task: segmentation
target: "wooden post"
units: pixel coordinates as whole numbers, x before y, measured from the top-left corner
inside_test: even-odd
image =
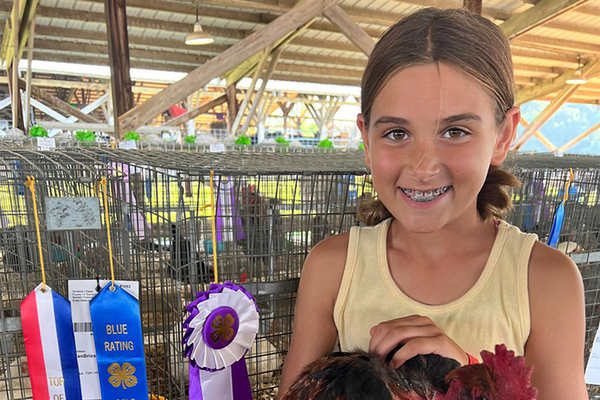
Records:
[[[25,129],[21,111],[21,99],[19,85],[19,79],[18,68],[19,60],[20,40],[19,36],[20,26],[20,0],[13,0],[13,6],[11,18],[10,20],[13,33],[13,43],[14,49],[11,67],[7,69],[8,76],[12,78],[9,87],[11,98],[12,115],[13,127],[23,130],[27,136]]]
[[[111,70],[111,84],[113,100],[114,114],[115,138],[122,139],[123,133],[119,128],[119,117],[134,107],[134,100],[130,75],[130,65],[127,26],[126,5],[124,0],[105,0],[105,11],[107,28],[109,61]]]
[[[237,90],[235,84],[231,84],[226,88],[227,104],[227,123],[228,129],[231,133],[231,128],[235,120],[237,114],[238,106],[236,95],[237,95]]]
[[[32,70],[31,72],[34,45],[35,27],[35,17],[31,22],[28,41],[28,59],[26,79],[27,84],[25,98],[25,114],[24,112],[25,119],[24,124],[25,132],[28,132],[30,127],[30,120],[31,110],[30,106],[31,96],[31,90]]]
[[[283,132],[287,134],[287,119],[291,110],[293,109],[294,103],[290,103],[288,104],[282,102],[278,102],[278,104],[281,109],[283,113]]]
[[[463,6],[468,10],[476,14],[481,15],[482,9],[482,0],[463,0]]]

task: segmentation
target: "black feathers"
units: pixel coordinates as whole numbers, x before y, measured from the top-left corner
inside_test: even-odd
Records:
[[[170,259],[169,275],[174,279],[186,283],[190,283],[194,282],[203,283],[211,282],[214,278],[213,273],[200,258],[199,252],[193,251],[192,243],[181,234],[177,225],[173,224],[171,226]]]

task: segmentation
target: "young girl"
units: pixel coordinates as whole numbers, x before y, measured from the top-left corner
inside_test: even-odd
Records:
[[[539,400],[587,400],[583,371],[585,320],[582,280],[576,266],[567,256],[535,240],[536,236],[523,233],[501,219],[512,204],[505,188],[520,184],[514,176],[500,169],[516,133],[521,111],[514,104],[514,81],[509,44],[499,28],[482,17],[460,10],[429,9],[420,10],[392,26],[378,43],[370,57],[362,81],[362,111],[356,120],[363,136],[366,158],[380,200],[358,213],[367,226],[326,239],[313,248],[306,260],[297,298],[293,339],[283,372],[280,393],[285,392],[304,365],[332,352],[337,343],[344,352],[358,347],[384,357],[400,343],[404,344],[389,363],[395,368],[417,354],[435,353],[467,364],[483,350],[493,351],[494,345],[504,343],[534,367],[532,382],[539,391]]]

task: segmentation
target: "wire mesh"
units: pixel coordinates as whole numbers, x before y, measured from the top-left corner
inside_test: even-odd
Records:
[[[49,231],[45,223],[45,198],[94,196],[94,185],[102,176],[107,178],[108,205],[117,279],[140,281],[140,304],[150,392],[168,399],[187,399],[187,362],[181,357],[182,322],[185,318],[185,306],[214,279],[213,248],[210,215],[210,171],[215,171],[214,188],[217,224],[216,243],[219,281],[227,280],[241,284],[256,297],[260,313],[259,336],[246,358],[255,399],[275,398],[280,374],[291,339],[295,299],[302,265],[307,254],[318,241],[356,225],[356,211],[361,198],[374,195],[362,152],[293,150],[257,151],[249,150],[219,153],[181,149],[176,151],[126,150],[94,147],[42,152],[23,149],[0,149],[0,291],[2,296],[0,334],[0,399],[31,399],[18,303],[41,281],[31,197],[23,183],[29,174],[36,177],[44,259],[48,265],[48,285],[66,296],[68,279],[92,279],[109,277],[106,230]],[[585,284],[587,322],[586,358],[600,320],[599,200],[600,168],[597,158],[581,157],[515,156],[506,163],[524,183],[513,195],[515,207],[508,220],[523,230],[537,233],[542,241],[548,238],[554,213],[563,196],[569,166],[576,171],[565,207],[565,220],[559,246],[577,262]]]

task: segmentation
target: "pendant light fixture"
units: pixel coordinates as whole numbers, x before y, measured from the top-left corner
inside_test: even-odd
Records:
[[[580,85],[585,84],[588,82],[587,81],[583,75],[582,72],[581,58],[581,54],[577,55],[578,67],[573,77],[565,81],[566,84],[575,85]]]
[[[197,2],[196,5],[196,23],[195,21],[193,32],[187,35],[185,41],[185,45],[199,45],[210,44],[214,42],[214,38],[208,33],[203,31],[202,27],[199,21],[199,7]]]

